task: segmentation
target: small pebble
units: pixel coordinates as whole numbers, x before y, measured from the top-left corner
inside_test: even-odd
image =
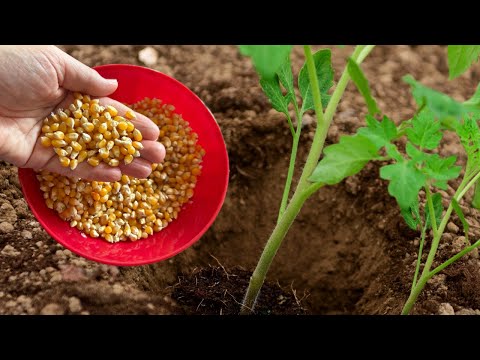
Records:
[[[13,225],[11,223],[7,222],[3,222],[1,223],[0,224],[0,233],[8,233],[13,231],[14,229]]]
[[[454,309],[453,308],[451,304],[447,303],[441,303],[438,310],[439,315],[455,315]]]
[[[55,303],[51,303],[47,305],[40,311],[41,316],[42,315],[62,315],[66,312],[64,310],[59,304]]]
[[[447,225],[447,229],[451,232],[454,233],[458,233],[459,229],[459,227],[455,224],[453,222],[449,222]]]
[[[27,230],[23,230],[21,233],[21,237],[22,236],[26,239],[32,239],[33,237],[32,233],[31,232]]]
[[[70,312],[75,313],[81,312],[82,310],[81,300],[76,297],[70,297],[69,300],[69,308]]]

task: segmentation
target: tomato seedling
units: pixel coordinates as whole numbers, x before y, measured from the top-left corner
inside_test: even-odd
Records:
[[[402,79],[411,86],[412,94],[418,105],[417,113],[410,119],[401,122],[398,126],[380,111],[371,93],[368,81],[359,66],[373,49],[373,45],[357,46],[349,59],[332,95],[328,93],[333,84],[333,73],[330,50],[325,49],[312,54],[310,46],[304,46],[306,61],[299,74],[298,85],[302,99],[301,103],[297,103],[289,54],[293,46],[240,46],[243,54],[251,57],[260,77],[260,83],[274,109],[285,114],[293,137],[293,144],[287,178],[276,225],[265,247],[251,278],[242,306],[241,313],[249,313],[254,310],[255,302],[265,278],[270,265],[288,230],[306,200],[315,192],[324,186],[337,184],[349,176],[356,174],[370,161],[389,161],[380,168],[380,178],[389,181],[388,191],[396,200],[409,227],[420,232],[419,251],[410,294],[401,313],[408,314],[428,280],[454,262],[480,245],[480,239],[472,244],[468,237],[469,225],[459,204],[467,192],[480,182],[480,130],[476,122],[480,115],[480,85],[469,100],[462,102],[420,84],[409,74]],[[339,102],[351,78],[366,101],[369,113],[366,117],[366,127],[359,128],[356,134],[340,137],[339,142],[323,149],[326,136]],[[432,269],[438,247],[452,212],[456,213],[464,228],[465,236],[465,246],[461,251],[446,261]],[[311,109],[315,110],[317,125],[313,141],[297,187],[290,197],[303,114]],[[450,79],[460,76],[477,60],[480,53],[480,46],[448,46],[448,59]],[[458,136],[467,154],[467,161],[463,169],[455,164],[456,156],[441,157],[436,152],[445,131],[454,131]],[[462,172],[462,178],[446,209],[442,206],[442,195],[437,191],[446,189],[448,181],[457,179]],[[427,260],[422,265],[422,256],[428,229],[433,234]],[[472,206],[480,208],[480,186],[476,186]],[[401,138],[406,138],[405,150],[400,151],[395,142]],[[289,110],[290,104],[293,108],[297,125],[293,125]],[[419,202],[419,195],[423,191],[425,195],[425,202]]]

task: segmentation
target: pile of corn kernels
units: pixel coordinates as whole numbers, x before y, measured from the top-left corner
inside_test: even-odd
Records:
[[[135,118],[134,112],[130,110],[126,112],[125,117],[119,116],[117,109],[112,106],[101,106],[98,99],[93,99],[88,95],[74,93],[75,101],[66,109],[59,109],[43,121],[41,144],[46,147],[53,147],[62,166],[69,167],[73,170],[82,162],[86,160],[92,166],[98,166],[101,161],[113,167],[119,166],[121,160],[126,164],[131,163],[135,157],[139,157],[143,147],[141,143],[142,135],[130,120]]]
[[[37,175],[48,208],[55,210],[63,220],[69,221],[71,226],[76,228],[94,238],[100,237],[110,242],[130,240],[134,241],[148,236],[163,229],[172,221],[177,218],[182,206],[193,196],[197,178],[201,173],[201,163],[206,151],[197,143],[198,137],[181,115],[175,113],[172,105],[162,104],[161,100],[147,98],[130,106],[136,111],[150,118],[160,129],[159,141],[166,147],[166,155],[163,163],[152,165],[152,174],[146,179],[136,179],[123,174],[120,182],[106,182],[88,181],[77,178],[71,178],[41,170]]]

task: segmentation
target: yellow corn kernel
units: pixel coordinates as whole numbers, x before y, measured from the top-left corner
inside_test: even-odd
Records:
[[[81,119],[83,115],[82,111],[79,109],[75,111],[74,111],[73,115],[75,119]]]
[[[54,123],[50,125],[50,131],[53,132],[57,131],[59,128],[59,123]]]
[[[106,132],[108,127],[107,123],[101,123],[98,127],[98,129],[97,129],[99,133],[103,133],[102,134]]]
[[[136,149],[131,145],[127,145],[126,147],[128,152],[128,154],[132,155],[135,154]]]
[[[86,150],[82,150],[81,152],[80,150],[78,157],[78,161],[79,163],[84,161],[85,160],[87,156],[87,152]]]
[[[127,165],[131,163],[132,163],[133,159],[134,159],[133,156],[134,155],[126,155],[124,159],[124,163]]]
[[[94,129],[95,128],[93,124],[89,122],[86,123],[82,125],[84,129],[88,132],[92,132]]]
[[[65,124],[69,129],[73,129],[75,125],[75,121],[72,117],[68,117],[66,121],[65,119]]]
[[[99,113],[100,111],[100,106],[96,103],[92,102],[92,104],[91,104],[89,109],[91,113]]]
[[[119,130],[124,131],[127,129],[128,125],[126,122],[122,121],[123,122],[119,122],[117,126]]]
[[[71,170],[75,170],[78,165],[78,160],[76,159],[71,159],[70,162],[70,168]]]
[[[55,153],[60,157],[67,157],[68,155],[67,151],[63,150],[65,149],[59,148],[54,148]]]
[[[119,160],[117,159],[111,159],[108,163],[108,165],[114,167],[118,167],[119,165]]]
[[[118,112],[118,110],[112,106],[108,105],[107,104],[106,109],[111,116],[113,117],[117,116]]]
[[[63,140],[58,140],[56,139],[51,141],[51,145],[55,147],[63,147],[67,145],[67,143]]]
[[[66,158],[68,157],[63,156],[59,158],[60,162],[60,164],[64,167],[68,167],[70,163],[70,159]]]
[[[64,139],[68,142],[77,141],[79,137],[78,133],[73,132],[71,133],[66,134]]]
[[[52,146],[51,145],[51,139],[45,136],[42,136],[41,139],[41,144],[46,147]]]
[[[94,157],[90,158],[87,161],[88,164],[95,167],[99,165],[99,159],[98,159]]]
[[[135,128],[133,124],[134,123],[132,123],[128,121],[127,123],[127,127],[126,131],[131,132],[133,132]],[[139,141],[141,140],[136,140]]]
[[[108,150],[105,148],[100,148],[99,150],[99,154],[102,159],[107,159],[109,156],[110,155]]]
[[[135,149],[141,150],[145,149],[144,148],[143,144],[139,141],[134,141],[133,140],[132,145]]]
[[[125,118],[129,119],[130,120],[135,119],[136,117],[135,113],[131,110],[129,110],[131,109],[127,110],[125,114]]]
[[[57,113],[61,120],[63,121],[67,119],[68,117],[67,113],[61,110],[60,109]]]
[[[77,142],[72,140],[71,145],[73,149],[73,150],[78,152],[82,150],[82,146]]]
[[[59,131],[55,131],[53,134],[53,138],[57,140],[63,140],[65,136],[65,134],[63,132]]]
[[[100,149],[105,148],[106,148],[107,141],[104,139],[103,139],[96,144],[96,148]]]
[[[142,141],[143,137],[141,133],[138,129],[134,129],[133,132],[133,136],[135,141]]]
[[[112,228],[110,226],[106,226],[104,230],[105,233],[108,234],[112,233]]]

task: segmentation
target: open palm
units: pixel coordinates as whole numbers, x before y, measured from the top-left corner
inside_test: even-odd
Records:
[[[141,157],[137,158],[130,164],[113,168],[103,164],[93,168],[85,162],[80,163],[74,171],[61,166],[55,153],[52,148],[46,148],[41,145],[39,139],[43,119],[58,108],[67,107],[73,98],[71,93],[75,91],[101,98],[99,103],[114,105],[121,115],[128,109],[125,105],[106,97],[117,89],[117,81],[104,79],[95,71],[53,46],[1,46],[0,51],[0,158],[17,166],[38,169],[45,169],[65,175],[100,181],[114,181],[119,179],[122,173],[140,178],[146,178],[151,173],[151,164],[163,161],[165,149],[157,140],[159,133],[158,127],[146,117],[137,113],[137,119],[133,121],[136,127],[142,132],[144,148],[141,152]]]

